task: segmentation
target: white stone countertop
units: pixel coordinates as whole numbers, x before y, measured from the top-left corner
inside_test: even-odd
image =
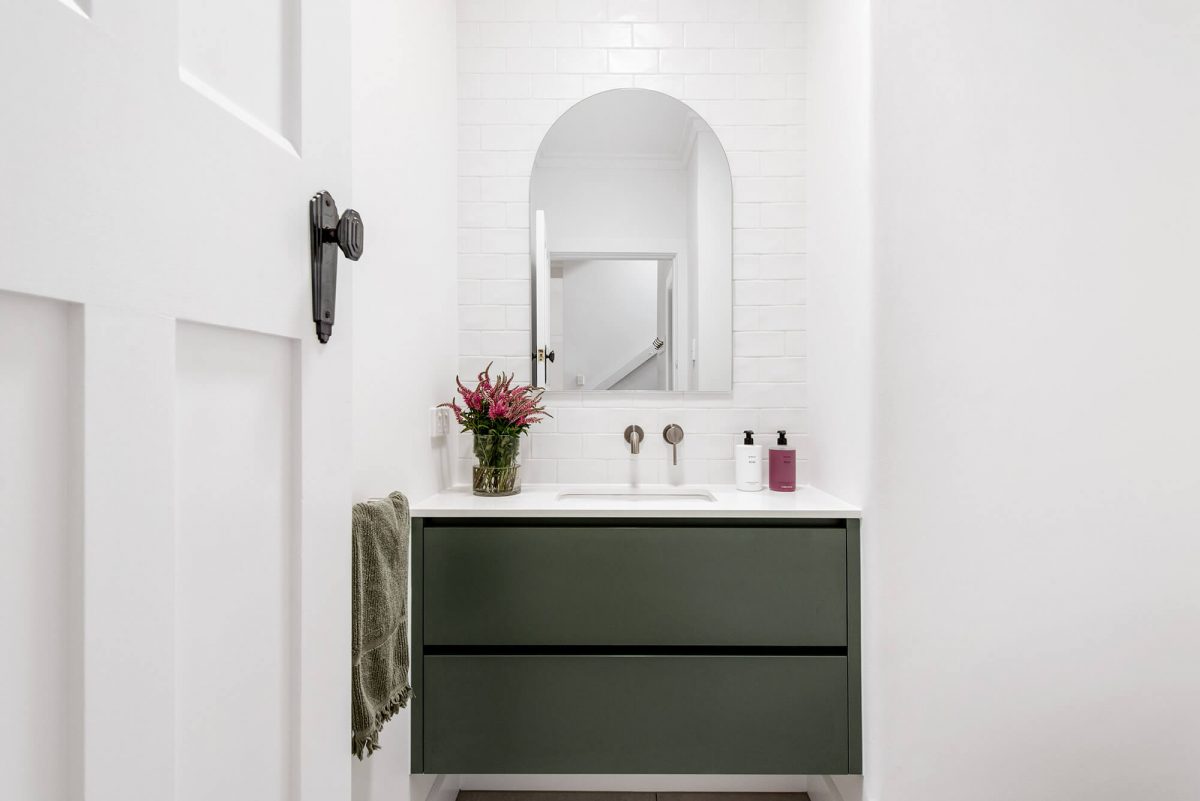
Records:
[[[411,512],[414,517],[459,517],[500,518],[504,517],[601,518],[753,518],[759,519],[861,518],[861,510],[812,486],[802,485],[789,494],[765,490],[758,492],[742,492],[729,485],[642,485],[635,487],[620,485],[526,485],[519,494],[507,497],[476,497],[469,487],[457,487],[443,491],[412,505]],[[712,499],[685,496],[680,493],[708,494]],[[560,498],[565,492],[575,497]]]

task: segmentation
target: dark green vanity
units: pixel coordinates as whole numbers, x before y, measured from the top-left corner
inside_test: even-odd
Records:
[[[584,518],[415,516],[413,530],[413,660],[412,769],[414,773],[592,773],[841,774],[861,772],[859,588],[859,522],[852,518]]]

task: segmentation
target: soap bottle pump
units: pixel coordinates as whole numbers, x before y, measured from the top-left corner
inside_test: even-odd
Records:
[[[791,492],[795,491],[796,466],[795,461],[795,450],[787,445],[786,430],[779,430],[776,445],[771,448],[769,454],[769,486],[772,491],[783,492]]]
[[[735,485],[737,490],[749,492],[762,491],[762,447],[754,443],[753,430],[745,430],[743,444],[735,446]]]

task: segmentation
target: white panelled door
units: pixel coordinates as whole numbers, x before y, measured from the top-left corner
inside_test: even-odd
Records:
[[[308,199],[326,189],[345,207],[349,197],[349,0],[125,0],[2,0],[0,30],[0,628],[0,798],[36,801],[190,801],[349,799],[350,272],[341,262],[340,313],[329,344],[318,344],[311,318]]]

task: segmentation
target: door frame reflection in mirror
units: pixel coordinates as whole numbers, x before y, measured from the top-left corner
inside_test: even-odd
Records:
[[[712,127],[691,107],[670,95],[645,89],[615,89],[589,96],[568,108],[548,130],[537,152],[530,180],[531,357],[533,382],[551,392],[597,391],[590,388],[555,386],[549,381],[552,360],[562,359],[562,350],[551,345],[550,272],[554,263],[584,260],[671,260],[675,266],[669,285],[670,296],[695,305],[696,324],[708,324],[691,332],[698,345],[679,333],[678,303],[671,308],[669,326],[674,330],[665,343],[672,379],[667,389],[621,391],[643,393],[732,392],[733,330],[732,176],[726,152]],[[572,250],[551,251],[547,233],[546,210],[538,205],[538,167],[561,157],[556,152],[546,156],[546,149],[563,122],[591,103],[621,103],[627,98],[636,98],[635,104],[666,103],[684,120],[678,167],[689,171],[686,238],[642,234],[611,236],[600,242],[596,237],[574,237]],[[689,254],[703,238],[703,246],[722,255],[710,262],[720,273],[706,285],[717,291],[702,292],[699,283],[695,289],[698,298],[688,298],[687,279],[696,265],[687,265]],[[705,184],[715,200],[702,210],[700,201],[692,203],[696,192],[692,160],[703,142],[710,177]],[[641,121],[639,116],[612,114],[604,120],[619,119],[626,130],[630,120]],[[626,158],[625,154],[607,154],[602,164]],[[702,368],[692,369],[700,354],[707,358]]]
[[[670,305],[670,297],[656,296],[655,302],[664,304],[655,317],[667,320],[663,331],[656,331],[646,339],[647,350],[640,354],[646,357],[637,364],[633,364],[634,359],[617,361],[626,363],[618,369],[605,371],[602,376],[588,381],[588,386],[566,385],[564,376],[556,387],[550,379],[551,369],[564,366],[563,358],[569,358],[554,336],[554,322],[548,319],[546,327],[542,329],[548,332],[545,345],[548,350],[555,353],[554,362],[543,361],[542,385],[551,391],[608,391],[649,359],[652,341],[657,337],[662,339],[661,353],[668,365],[665,371],[666,386],[654,390],[622,388],[616,391],[637,392],[675,392],[680,384],[686,386],[690,363],[679,364],[676,343],[684,335],[679,329],[680,324],[686,323],[686,316],[681,317]],[[678,269],[681,255],[678,251],[632,252],[571,252],[567,253],[547,252],[544,271],[538,273],[535,279],[539,285],[549,288],[552,284],[556,266],[602,262],[643,262],[656,264],[660,269],[666,264],[669,268],[664,284],[673,297],[677,283],[686,290],[686,274]]]

